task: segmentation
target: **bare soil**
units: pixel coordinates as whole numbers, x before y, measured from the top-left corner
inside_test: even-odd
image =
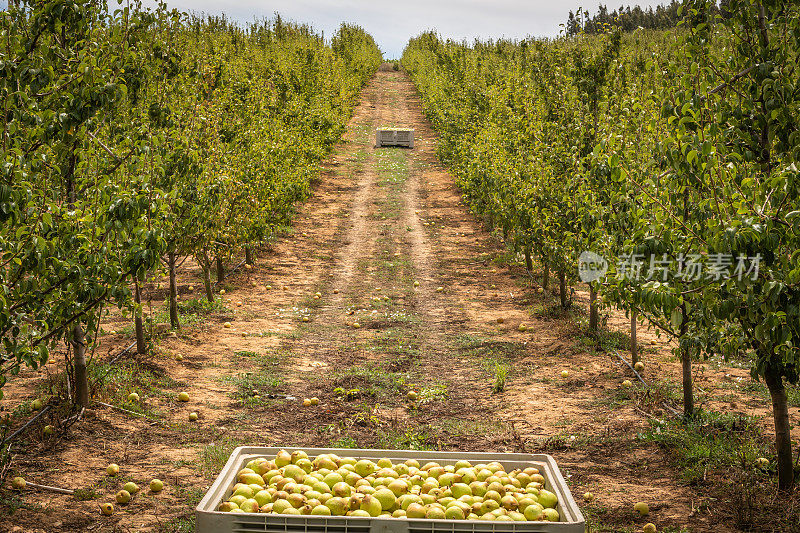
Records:
[[[586,334],[579,311],[567,315],[552,311],[557,298],[549,291],[537,292],[538,281],[510,258],[501,239],[483,226],[465,206],[452,177],[436,157],[437,138],[422,112],[418,94],[405,73],[381,69],[363,91],[344,138],[324,164],[311,198],[300,207],[290,232],[257,252],[253,269],[241,267],[225,281],[224,307],[173,335],[160,335],[152,355],[128,354],[114,365],[150,381],[113,382],[124,391],[98,387],[95,398],[117,405],[130,390],[140,392],[147,419],[97,404],[89,416],[47,438],[37,424],[14,447],[13,470],[38,483],[89,491],[84,500],[46,491],[2,492],[1,531],[192,531],[193,509],[235,445],[322,446],[544,452],[553,454],[581,505],[584,491],[593,491],[596,500],[584,509],[595,517],[591,530],[638,531],[646,521],[632,514],[635,501],[650,502],[650,521],[674,531],[736,531],[728,501],[720,501],[711,486],[688,486],[676,468],[672,452],[637,439],[657,414],[639,409],[635,402],[619,402],[621,380],[633,377],[614,355],[596,348]],[[710,364],[696,365],[707,408],[767,416],[770,404],[764,398],[717,386],[747,375],[747,370]],[[8,383],[2,409],[8,413],[37,394],[37,388],[58,376],[61,361],[40,370],[23,372]],[[667,343],[642,330],[646,380],[677,380],[680,372]],[[416,146],[412,149],[373,148],[375,127],[389,125],[415,127]],[[96,359],[107,359],[133,340],[124,330],[130,319],[111,313]],[[144,490],[110,517],[100,516],[97,503],[111,501],[124,481],[134,479]],[[181,301],[202,297],[200,271],[189,260],[179,269]],[[164,279],[147,287],[153,309],[163,309]],[[626,331],[626,317],[612,310],[609,329]],[[165,491],[154,495],[145,488],[154,477],[165,481]],[[493,392],[498,369],[508,369],[504,391]],[[122,467],[119,478],[107,478],[104,467],[113,461]],[[317,407],[302,407],[303,398],[319,397]],[[188,391],[189,403],[176,401],[178,391]],[[586,295],[579,290],[575,308],[584,307]],[[418,402],[405,399],[411,389],[421,396]],[[191,411],[199,413],[199,422],[187,421]],[[793,408],[795,428],[800,413]]]

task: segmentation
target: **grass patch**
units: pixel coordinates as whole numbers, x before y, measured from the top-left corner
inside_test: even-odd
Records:
[[[618,509],[606,507],[600,503],[594,503],[580,506],[586,521],[586,531],[590,531],[593,533],[636,533],[641,531],[641,526],[624,525],[630,522],[629,516],[623,516]],[[689,533],[690,530],[683,528],[671,526],[665,526],[657,528],[660,533]]]
[[[447,383],[439,383],[432,386],[423,388],[418,392],[418,398],[420,403],[426,403],[438,400],[445,400],[448,396]]]
[[[464,336],[467,338],[461,338],[456,340],[456,344],[460,352],[469,357],[473,357],[487,360],[491,363],[495,360],[501,360],[525,353],[524,346],[522,343],[505,341],[493,341],[471,336]]]
[[[196,527],[194,514],[191,514],[186,516],[177,517],[165,523],[160,524],[158,531],[161,533],[193,533]]]
[[[403,430],[397,429],[384,430],[380,429],[377,430],[377,441],[374,447],[381,449],[434,450],[436,448],[431,444],[432,438],[424,428],[418,428],[416,429],[407,429]]]
[[[633,396],[638,406],[645,410],[653,409],[662,407],[664,403],[674,406],[682,405],[683,399],[683,392],[682,385],[675,381],[663,379],[650,382],[649,387],[641,387],[637,382],[632,389]],[[704,395],[698,391],[696,394],[696,402],[702,403],[704,399]]]
[[[89,367],[89,380],[94,393],[108,403],[151,417],[163,417],[164,413],[147,405],[146,399],[156,397],[171,397],[174,390],[185,387],[185,383],[173,379],[162,369],[158,366],[133,360],[134,361],[118,362],[112,365],[104,363],[92,363]],[[135,392],[140,396],[140,402],[132,402],[128,400],[128,394]]]
[[[750,380],[739,383],[731,382],[719,385],[725,388],[743,393],[747,393],[757,397],[767,402],[771,402],[771,397],[767,387],[762,381]],[[800,408],[800,387],[786,383],[787,404],[791,407]]]
[[[408,174],[408,164],[405,150],[380,150],[376,152],[377,155],[375,167],[378,175],[377,186],[398,185],[402,184],[407,180]]]
[[[190,508],[195,508],[199,503],[205,494],[205,490],[199,487],[195,487],[177,486],[177,496],[183,503],[185,505]]]
[[[17,405],[11,413],[10,418],[16,420],[31,415],[34,411],[32,407],[33,399],[29,399],[24,401]]]
[[[479,435],[495,435],[505,433],[511,430],[510,426],[501,420],[483,419],[469,419],[443,418],[432,423],[432,428],[450,435],[463,437],[467,437]]]
[[[588,333],[579,337],[579,343],[588,348],[599,350],[605,352],[616,351],[625,351],[630,349],[631,338],[627,333],[620,331],[612,331],[604,329],[600,329],[593,333]]]
[[[489,339],[471,334],[459,334],[455,339],[455,347],[460,350],[466,351],[475,349],[490,341]]]
[[[182,300],[178,302],[178,310],[181,327],[190,327],[205,321],[211,314],[228,311],[221,298],[217,298],[211,303],[204,296],[187,300]],[[163,308],[156,311],[151,316],[147,318],[148,323],[170,323],[169,308],[169,301],[165,300]]]
[[[93,489],[89,488],[82,488],[80,489],[76,489],[73,496],[76,501],[90,501],[98,498],[99,496]]]
[[[205,446],[200,452],[200,471],[203,476],[210,479],[217,475],[222,470],[233,450],[242,444],[240,440],[230,437],[222,437],[218,443],[213,443]]]
[[[284,359],[284,354],[279,350],[273,350],[265,353],[261,353],[250,351],[238,351],[233,354],[243,359],[255,362],[259,365],[252,371],[245,371],[232,375],[221,376],[217,379],[222,383],[233,385],[237,390],[230,395],[246,407],[257,407],[271,404],[273,400],[268,395],[278,392],[284,384],[283,374],[280,367]]]
[[[353,449],[360,448],[355,438],[349,435],[344,435],[335,439],[330,442],[330,447],[335,448],[344,448]]]
[[[703,483],[711,470],[722,473],[735,469],[752,469],[757,457],[770,457],[772,449],[769,439],[764,436],[758,418],[737,414],[700,411],[693,419],[684,422],[681,418],[662,421],[652,420],[650,429],[639,434],[638,438],[643,441],[656,443],[676,459],[684,479],[691,484]]]
[[[358,389],[361,395],[375,396],[382,395],[400,395],[406,386],[407,374],[403,372],[394,372],[386,370],[381,364],[369,363],[364,365],[352,367],[336,372],[333,383],[334,387],[350,390]]]
[[[639,381],[632,380],[633,386],[629,388],[624,388],[620,386],[604,390],[602,395],[590,401],[590,406],[615,409],[632,403],[644,411],[653,412],[658,416],[663,409],[665,404],[677,408],[682,405],[683,395],[681,385],[675,381],[665,380],[658,380],[650,382],[648,387],[642,386]],[[696,401],[701,404],[705,396],[698,391]]]
[[[601,394],[588,402],[591,407],[600,407],[608,409],[616,409],[622,407],[631,403],[631,395],[629,391],[620,387],[614,388],[604,389]]]
[[[219,298],[215,298],[213,302],[209,302],[205,297],[178,301],[178,310],[181,315],[207,315],[212,313],[226,310],[223,299]]]
[[[223,376],[218,378],[220,382],[233,385],[237,389],[231,396],[248,406],[266,405],[262,401],[269,402],[268,394],[277,392],[283,384],[283,380],[282,376],[261,370],[253,372],[241,372],[231,376]]]
[[[0,507],[6,515],[13,516],[19,509],[30,509],[35,508],[23,500],[20,494],[10,491],[3,491],[0,495]]]

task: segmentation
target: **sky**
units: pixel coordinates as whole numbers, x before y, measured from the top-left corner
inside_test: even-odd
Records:
[[[342,22],[356,23],[368,31],[376,40],[386,59],[399,58],[408,39],[432,28],[444,37],[458,40],[480,38],[515,38],[556,36],[559,31],[559,24],[565,23],[569,11],[583,5],[593,13],[597,11],[598,0],[583,2],[572,0],[398,0],[394,3],[386,0],[246,0],[221,2],[217,0],[167,0],[168,7],[198,13],[219,14],[223,12],[231,19],[242,22],[252,21],[257,18],[271,17],[277,12],[287,19],[312,25],[318,31],[324,31],[326,38],[334,32]],[[645,7],[667,2],[642,0],[630,2]],[[155,0],[142,0],[145,6],[156,6]],[[612,10],[623,2],[605,2]],[[114,0],[109,0],[110,7],[114,6]]]

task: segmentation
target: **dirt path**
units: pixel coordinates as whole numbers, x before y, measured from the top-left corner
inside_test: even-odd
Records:
[[[257,264],[227,281],[223,306],[207,320],[159,342],[154,358],[132,358],[113,371],[107,401],[118,404],[134,389],[143,397],[140,409],[151,421],[104,407],[60,438],[28,442],[30,453],[17,455],[14,466],[31,480],[60,486],[92,488],[82,501],[61,495],[30,493],[12,516],[0,519],[2,530],[35,531],[192,531],[192,510],[233,448],[242,444],[259,445],[445,449],[548,452],[556,456],[576,495],[592,489],[597,499],[592,508],[621,530],[639,524],[630,511],[633,501],[651,501],[651,521],[694,531],[727,531],[712,514],[695,512],[698,497],[681,480],[657,445],[630,445],[649,426],[645,417],[620,400],[619,383],[626,375],[609,357],[599,357],[572,321],[545,313],[555,296],[535,291],[536,285],[520,268],[506,266],[503,244],[481,227],[462,203],[453,180],[436,159],[437,140],[423,114],[414,86],[403,73],[382,71],[366,86],[343,141],[328,160],[311,199],[301,207],[290,234],[259,254]],[[123,480],[132,479],[144,487],[154,476],[165,480],[166,490],[157,496],[145,492],[111,517],[100,517],[96,503],[110,500]],[[415,127],[417,140],[414,150],[373,148],[374,127],[388,125]],[[199,294],[198,271],[185,268],[179,280],[184,301]],[[112,461],[121,464],[121,479],[106,479],[103,468]],[[650,375],[675,369],[664,357],[647,368]],[[319,407],[302,407],[302,398],[319,397]],[[189,392],[189,404],[175,402],[180,390]],[[198,423],[187,422],[190,411],[200,414]],[[412,389],[420,396],[417,402],[406,399]]]

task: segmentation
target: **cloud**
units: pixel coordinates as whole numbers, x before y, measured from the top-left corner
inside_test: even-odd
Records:
[[[223,12],[233,20],[245,22],[258,18],[271,17],[278,12],[285,18],[310,25],[327,36],[333,33],[343,21],[357,23],[373,35],[387,58],[399,58],[408,39],[424,31],[434,29],[444,37],[458,40],[480,38],[523,38],[527,36],[550,37],[557,35],[570,10],[574,11],[582,4],[578,0],[399,0],[395,3],[378,0],[302,0],[281,1],[269,0],[249,0],[224,3],[210,0],[170,0],[168,6],[182,10],[218,14]],[[639,3],[642,7],[664,2],[644,1]],[[596,0],[587,4],[591,11],[596,11]],[[156,6],[154,0],[144,0],[144,6]]]

